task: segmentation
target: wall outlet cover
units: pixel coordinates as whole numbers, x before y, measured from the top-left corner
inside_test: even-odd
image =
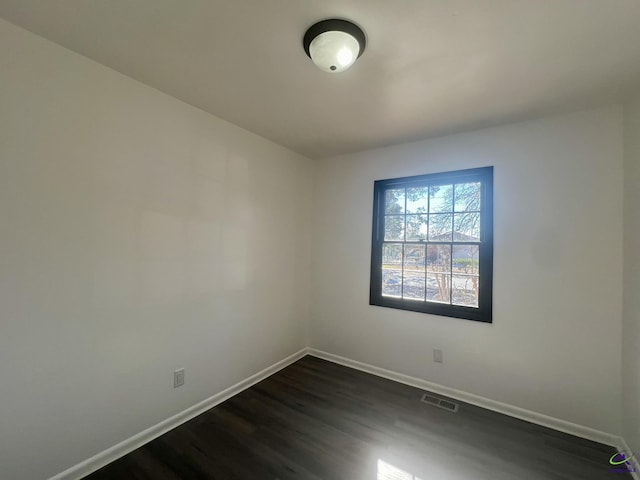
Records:
[[[183,368],[176,370],[174,372],[174,388],[180,387],[180,386],[184,385],[185,381],[185,370],[186,369]]]
[[[433,361],[437,363],[443,363],[443,354],[442,350],[438,349],[434,349],[433,352]]]

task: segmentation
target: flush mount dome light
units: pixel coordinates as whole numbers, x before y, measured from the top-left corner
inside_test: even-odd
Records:
[[[357,26],[349,21],[338,19],[327,19],[319,22],[310,27],[304,35],[303,44],[305,52],[321,70],[331,73],[341,72],[349,68],[364,51],[366,43],[364,32]]]

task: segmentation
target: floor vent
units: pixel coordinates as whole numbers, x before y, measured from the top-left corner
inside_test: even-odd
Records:
[[[422,402],[456,413],[459,407],[458,404],[428,394],[424,394],[421,399]]]

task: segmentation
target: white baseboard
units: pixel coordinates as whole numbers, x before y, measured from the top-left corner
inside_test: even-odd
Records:
[[[620,451],[630,452],[630,449],[622,437],[504,403],[421,379],[315,349],[307,347],[270,366],[246,379],[214,395],[161,422],[56,475],[48,480],[79,480],[178,426],[199,415],[293,363],[308,354],[329,361],[418,388],[449,397],[480,407],[576,436],[615,447]],[[635,473],[631,474],[634,480],[640,480],[638,463],[634,456]]]
[[[465,402],[477,406],[559,431],[600,443],[617,447],[621,444],[621,437],[529,410],[452,388],[357,361],[315,349],[309,348],[308,353],[313,356],[375,375]]]
[[[303,357],[308,353],[308,348],[304,348],[274,364],[238,383],[212,396],[163,421],[137,434],[54,476],[49,480],[78,480],[84,477],[169,431],[206,411],[259,382]]]

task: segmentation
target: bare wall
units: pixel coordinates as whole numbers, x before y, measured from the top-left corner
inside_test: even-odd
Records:
[[[47,478],[245,378],[305,346],[309,260],[311,162],[305,158],[0,20],[0,386],[0,479],[30,480]],[[186,367],[186,386],[173,390],[172,371]]]
[[[316,165],[315,221],[312,272],[310,342],[312,347],[614,434],[621,434],[621,373],[620,369],[622,294],[623,176],[622,109],[611,107],[325,159]],[[373,180],[475,167],[495,165],[495,197],[494,324],[488,324],[377,307],[368,305]],[[444,364],[432,363],[432,348],[444,350]]]

